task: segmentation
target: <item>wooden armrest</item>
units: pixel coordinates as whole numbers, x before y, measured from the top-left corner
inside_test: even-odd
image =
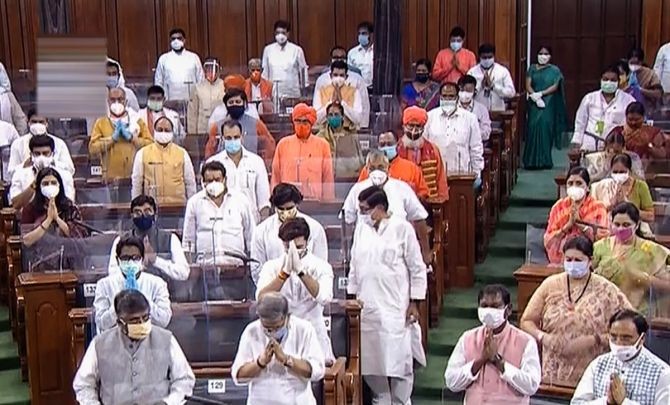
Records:
[[[541,383],[537,393],[543,395],[560,398],[570,399],[574,395],[575,387],[571,387],[558,385],[552,385]]]
[[[73,308],[69,311],[68,316],[71,321],[75,324],[84,324],[88,322],[93,317],[94,309],[90,307],[84,308]]]

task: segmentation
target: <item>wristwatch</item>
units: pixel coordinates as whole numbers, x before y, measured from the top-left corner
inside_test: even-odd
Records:
[[[298,277],[301,278],[304,276],[305,276],[306,273],[304,271],[300,271],[298,274]]]
[[[284,366],[290,369],[291,368],[294,366],[294,361],[292,357],[291,356],[287,356],[286,360],[284,364]]]

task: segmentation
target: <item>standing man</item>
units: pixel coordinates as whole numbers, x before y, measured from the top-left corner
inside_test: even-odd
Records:
[[[377,187],[370,187],[361,192],[358,198],[361,219],[355,231],[348,280],[347,293],[355,295],[363,304],[361,315],[361,374],[372,391],[374,403],[392,404],[409,404],[413,383],[413,360],[411,338],[411,325],[419,320],[418,304],[426,298],[426,267],[422,259],[421,251],[412,225],[403,219],[388,213],[389,203],[383,190]]]
[[[495,46],[491,44],[482,44],[478,51],[480,64],[470,69],[467,74],[474,77],[477,81],[477,87],[476,100],[485,106],[490,111],[503,111],[506,109],[505,100],[514,97],[516,92],[510,72],[507,68],[495,62]]]
[[[229,120],[223,123],[221,129],[223,136],[224,150],[208,159],[207,162],[216,161],[222,163],[226,170],[226,185],[228,189],[234,189],[243,193],[248,199],[253,208],[256,224],[269,216],[270,210],[270,203],[269,198],[270,194],[268,174],[263,158],[243,147],[243,139],[246,135],[242,132],[242,126],[239,121]]]
[[[159,117],[166,117],[172,122],[173,132],[178,141],[182,140],[186,134],[183,129],[178,112],[174,110],[164,107],[165,99],[165,92],[163,88],[159,86],[153,85],[147,89],[147,106],[139,111],[140,118],[144,120],[148,127],[150,133],[154,137],[154,126]]]
[[[287,21],[279,20],[274,23],[275,42],[267,45],[264,49],[262,59],[262,66],[263,68],[262,77],[271,81],[276,88],[277,94],[280,99],[289,97],[294,98],[300,97],[303,88],[308,86],[308,66],[305,59],[304,53],[301,47],[289,41],[290,25]]]
[[[204,74],[201,62],[198,55],[185,49],[185,41],[186,39],[184,30],[180,28],[173,28],[169,34],[171,51],[161,55],[158,61],[155,72],[154,84],[162,87],[167,92],[167,100],[189,100],[192,89],[204,79]]]
[[[490,137],[492,129],[490,117],[490,114],[486,106],[475,100],[475,96],[477,92],[477,79],[469,75],[464,75],[458,82],[459,91],[458,95],[459,99],[458,107],[474,114],[477,118],[479,124],[482,141],[487,142]]]
[[[207,57],[203,65],[205,79],[196,85],[194,89],[191,93],[191,97],[187,109],[187,125],[189,134],[206,134],[209,130],[208,122],[214,110],[221,104],[225,94],[223,81],[219,76],[220,65],[217,59],[213,57]]]
[[[625,92],[618,89],[619,73],[616,66],[610,66],[601,73],[600,89],[584,96],[576,113],[574,133],[571,143],[577,148],[587,151],[596,151],[604,148],[604,139],[613,128],[625,124],[626,120],[625,112],[628,105],[635,102],[634,98]],[[596,137],[601,140],[596,144]]]
[[[273,92],[273,87],[272,82],[262,77],[263,70],[262,61],[258,58],[253,58],[248,61],[249,78],[246,79],[244,88],[247,98],[256,108],[259,114],[270,114],[274,111],[272,98]]]
[[[476,59],[475,55],[472,51],[463,48],[465,36],[465,32],[463,28],[457,26],[450,31],[450,48],[440,50],[436,57],[432,75],[434,80],[440,83],[452,82],[455,83],[471,69],[476,65]]]
[[[332,159],[328,142],[319,137],[312,135],[312,130],[317,118],[316,109],[301,103],[294,107],[292,117],[295,134],[281,139],[277,146],[272,164],[272,187],[282,182],[295,184],[306,198],[322,201],[334,200],[334,177]]]
[[[657,55],[654,66],[655,71],[660,80],[665,94],[670,94],[670,42],[669,42],[660,47]]]
[[[370,88],[373,82],[374,48],[374,27],[372,23],[367,21],[359,23],[357,30],[358,32],[358,45],[349,50],[347,58],[349,64],[359,69],[367,87]]]
[[[106,65],[106,73],[107,77],[106,86],[108,90],[112,88],[121,88],[125,91],[128,102],[128,106],[134,110],[139,112],[140,107],[135,93],[129,88],[125,86],[125,80],[122,68],[119,62],[108,57]]]
[[[326,119],[326,107],[332,103],[339,103],[344,109],[344,113],[350,122],[357,127],[362,126],[363,116],[363,109],[362,98],[354,85],[347,82],[348,72],[347,64],[340,61],[336,61],[331,64],[331,84],[322,87],[319,91],[314,93],[312,105],[317,112],[317,124],[323,123]]]
[[[539,388],[541,377],[541,368],[537,345],[533,337],[508,322],[508,318],[512,311],[509,291],[503,285],[487,285],[478,293],[478,318],[483,325],[464,332],[459,339],[449,360],[445,373],[446,388],[454,392],[465,391],[464,405],[489,403],[504,404],[530,404],[530,398]]]

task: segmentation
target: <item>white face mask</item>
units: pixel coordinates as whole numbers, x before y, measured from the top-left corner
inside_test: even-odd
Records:
[[[178,51],[182,50],[184,46],[184,42],[182,40],[178,39],[173,39],[171,42],[171,48],[176,51]]]
[[[587,191],[583,188],[579,186],[570,186],[572,187],[568,187],[566,191],[568,196],[574,201],[578,201],[582,200],[585,196]]]
[[[53,162],[53,156],[46,156],[40,155],[38,156],[33,156],[32,158],[33,166],[38,170],[51,166]]]
[[[125,112],[126,108],[124,104],[117,102],[113,102],[109,107],[111,113],[116,116],[120,116]]]
[[[225,184],[222,182],[215,181],[208,183],[205,187],[206,192],[210,195],[210,196],[215,198],[220,196],[225,190]]]
[[[610,340],[609,344],[611,352],[616,355],[619,360],[623,362],[627,362],[637,355],[637,353],[642,349],[638,345],[642,340],[644,333],[636,342],[635,344],[629,346],[625,345],[619,345],[615,344]]]
[[[275,39],[278,44],[282,45],[287,42],[287,35],[282,33],[279,33],[275,35]]]
[[[636,64],[629,64],[629,68],[631,72],[636,72],[640,70],[641,66],[642,65]]]
[[[387,173],[383,171],[379,170],[373,170],[369,175],[369,177],[373,185],[377,186],[381,186],[382,185],[387,181],[388,177]]]
[[[420,148],[423,144],[423,140],[421,137],[417,139],[414,140],[405,135],[401,138],[401,141],[406,148],[415,149],[416,149]]]
[[[333,85],[339,87],[344,85],[346,79],[343,77],[339,76],[331,78],[331,81]]]
[[[45,135],[47,132],[47,128],[45,124],[41,123],[32,123],[34,124],[30,124],[29,130],[32,135]]]
[[[445,113],[450,114],[456,110],[457,106],[458,100],[440,100],[440,105],[442,109]]]
[[[545,54],[541,54],[539,55],[538,56],[538,62],[540,65],[544,65],[548,63],[551,57],[550,55]]]
[[[588,274],[589,270],[589,261],[564,261],[563,266],[566,273],[572,278],[578,279],[582,278]]]
[[[46,199],[51,199],[57,196],[59,192],[60,189],[58,185],[47,185],[45,186],[41,186],[40,190],[44,197],[48,198]]]
[[[612,172],[611,177],[616,183],[621,184],[625,183],[629,178],[629,173],[627,172],[625,173],[613,173]]]
[[[495,59],[493,58],[488,58],[484,59],[481,59],[480,62],[482,68],[487,69],[491,68],[494,64],[495,63]]]
[[[459,94],[459,100],[464,103],[470,103],[472,100],[474,96],[474,93],[465,91],[460,91]]]
[[[173,140],[174,134],[173,136],[173,132],[157,132],[157,130],[154,134],[154,139],[157,143],[165,145],[169,143]]]
[[[488,328],[495,329],[501,326],[505,321],[505,312],[506,308],[498,309],[500,308],[484,308],[478,307],[478,316],[481,323]]]
[[[362,223],[371,227],[374,227],[374,221],[371,216],[371,214],[359,214],[358,217],[359,221]]]

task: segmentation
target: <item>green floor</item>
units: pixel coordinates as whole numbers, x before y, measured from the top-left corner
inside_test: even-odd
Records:
[[[510,200],[510,207],[502,214],[494,236],[491,240],[486,260],[475,267],[475,286],[469,289],[451,290],[446,295],[438,328],[430,330],[427,358],[427,367],[417,371],[414,384],[413,405],[450,404],[462,403],[462,394],[457,394],[444,389],[444,373],[448,359],[460,335],[466,330],[478,325],[476,296],[481,285],[493,283],[500,283],[508,286],[512,294],[512,303],[516,304],[516,283],[512,273],[525,261],[526,231],[526,224],[546,222],[549,211],[556,199],[556,188],[553,178],[558,171],[564,171],[567,161],[564,151],[554,151],[553,156],[556,167],[549,171],[527,171],[521,170]]]
[[[19,365],[19,359],[15,343],[13,341],[11,334],[7,307],[0,306],[0,405],[25,405],[30,404],[28,384],[21,381]]]

